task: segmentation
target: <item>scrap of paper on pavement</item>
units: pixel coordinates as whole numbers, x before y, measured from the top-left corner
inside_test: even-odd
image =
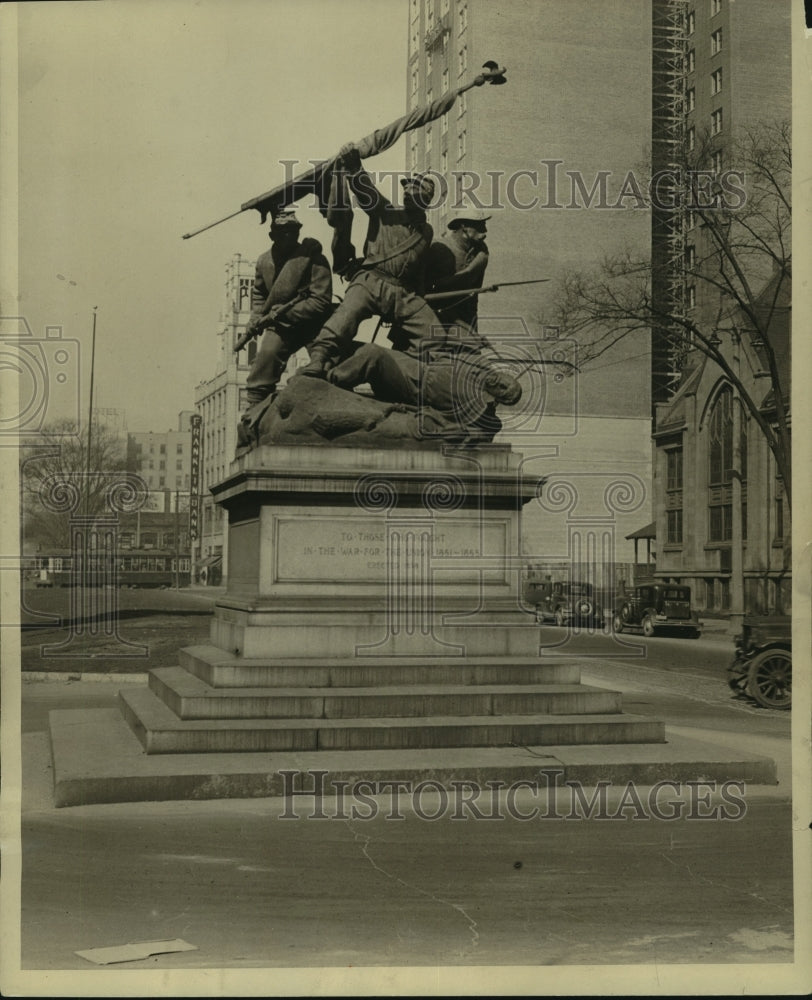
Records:
[[[77,951],[77,955],[89,961],[99,965],[105,965],[140,960],[156,955],[178,952],[197,950],[197,947],[180,939],[142,942]]]

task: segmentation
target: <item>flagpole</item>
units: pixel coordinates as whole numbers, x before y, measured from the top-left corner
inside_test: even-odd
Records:
[[[92,320],[91,364],[90,369],[89,409],[88,418],[86,468],[85,497],[85,515],[89,514],[91,462],[93,406],[94,384],[95,353],[97,318],[97,312],[98,306],[94,306]]]

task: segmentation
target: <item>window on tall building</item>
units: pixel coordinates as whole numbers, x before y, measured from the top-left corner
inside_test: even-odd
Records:
[[[433,147],[433,131],[431,126],[427,126],[425,130],[426,152],[428,154],[430,153]]]
[[[448,157],[447,150],[443,149],[441,153],[440,162],[440,171],[443,175],[447,174],[448,170]]]
[[[687,130],[686,139],[687,137],[687,146],[689,151],[693,151],[695,148],[696,136],[695,127],[691,125]]]
[[[446,113],[441,116],[440,123],[440,127],[441,135],[444,136],[448,133],[449,124],[448,121],[448,114]]]
[[[418,94],[419,82],[419,72],[417,67],[413,67],[411,74],[411,97],[416,98]]]
[[[419,19],[420,5],[420,0],[410,0],[410,19],[414,21]]]
[[[691,87],[686,92],[686,111],[690,113],[695,110],[695,99],[696,97],[695,88]]]
[[[692,209],[687,209],[684,214],[684,223],[686,231],[693,230],[696,226],[697,217],[696,212]]]
[[[687,308],[692,309],[696,307],[697,296],[695,284],[690,284],[686,290],[686,300]]]
[[[166,462],[163,458],[159,463],[159,469],[161,470],[165,470],[166,466]]]
[[[456,103],[457,105],[457,115],[459,119],[465,114],[466,110],[467,101],[466,100],[466,94],[461,94],[457,99]]]
[[[709,495],[709,540],[713,542],[732,540],[732,491],[731,487],[737,464],[733,446],[733,390],[726,386],[718,395],[712,409],[708,425],[709,445],[709,471],[708,475]],[[747,433],[746,420],[742,419],[739,443],[739,467],[738,474],[742,495],[741,516],[742,538],[747,538],[746,525]]]
[[[161,444],[159,450],[159,451],[161,455],[165,455],[166,453],[166,446],[165,444]]]
[[[694,270],[696,266],[696,249],[695,245],[691,244],[686,247],[685,261],[686,269],[690,271]]]
[[[433,26],[435,14],[435,7],[434,0],[426,0],[426,15],[427,27],[430,28]]]
[[[176,461],[176,470],[182,470],[183,466],[183,462],[181,458]]]
[[[450,0],[440,0],[440,15],[442,16],[448,13],[450,8]]]
[[[723,169],[723,154],[722,150],[717,150],[712,154],[711,161],[711,169],[716,173],[721,173]]]
[[[463,130],[459,133],[458,140],[458,159],[462,159],[465,155],[466,151],[467,138],[467,134],[465,130]]]
[[[723,74],[723,69],[720,67],[711,74],[711,94],[715,95],[721,92],[722,88]]]
[[[711,35],[711,54],[712,56],[719,53],[722,48],[722,29],[718,27]]]
[[[667,491],[681,490],[683,486],[683,449],[680,447],[671,449],[666,452],[666,471]]]
[[[176,453],[178,454],[182,454],[184,449],[184,446],[182,442],[178,442],[176,446]]]
[[[666,475],[667,543],[674,545],[682,544],[683,540],[683,449],[679,447],[666,451]]]
[[[442,70],[441,87],[443,95],[448,92],[450,84],[449,77],[449,71],[447,67]]]
[[[785,529],[784,522],[784,492],[782,479],[778,478],[776,482],[775,503],[775,515],[774,542],[783,542]]]
[[[722,0],[710,0],[710,12],[711,16],[715,16],[721,12],[721,8]]]
[[[729,473],[732,466],[732,391],[728,388],[720,393],[714,405],[709,426],[709,541],[729,541],[732,536],[732,506],[729,487]]]
[[[159,487],[165,487],[166,482],[165,477],[166,476],[160,476],[159,479]]]
[[[689,10],[686,16],[686,33],[690,35],[694,34],[696,21],[695,20],[695,11]]]
[[[721,133],[723,126],[723,110],[720,108],[713,111],[711,115],[711,135],[717,135]]]
[[[695,70],[695,49],[691,49],[687,52],[686,61],[686,73],[693,73]]]
[[[460,49],[458,55],[459,62],[458,65],[458,73],[461,77],[467,70],[468,60],[468,54],[467,45],[463,45]]]
[[[465,30],[467,26],[468,17],[467,2],[460,3],[458,14],[459,27],[458,30],[460,34]]]

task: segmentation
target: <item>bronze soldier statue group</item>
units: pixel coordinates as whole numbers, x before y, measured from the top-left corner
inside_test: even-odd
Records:
[[[299,237],[301,224],[290,207],[272,212],[270,235],[272,247],[257,260],[249,323],[239,346],[264,331],[246,383],[249,407],[242,419],[240,445],[244,447],[261,440],[260,425],[291,355],[306,345],[311,359],[299,373],[311,382],[318,379],[347,392],[368,384],[376,401],[391,405],[379,410],[383,419],[394,412],[415,414],[407,433],[415,438],[435,437],[467,442],[491,441],[502,425],[495,413],[496,404],[515,405],[522,395],[518,381],[497,366],[487,352],[490,346],[478,331],[477,304],[488,262],[486,239],[488,216],[476,209],[460,209],[452,215],[446,235],[436,241],[425,211],[434,197],[434,183],[429,175],[417,174],[402,179],[403,206],[394,205],[375,186],[354,143],[343,146],[336,159],[336,175],[369,218],[363,260],[342,259],[341,272],[350,282],[339,305],[333,303],[331,269],[318,240]],[[360,322],[375,316],[391,325],[392,349],[355,340]],[[357,428],[350,416],[338,421],[341,433],[373,428],[375,418],[359,408]],[[321,436],[332,441],[339,437],[320,419]],[[357,400],[347,400],[347,414],[355,413]],[[299,383],[298,394],[308,391],[306,383]],[[432,308],[431,297],[437,296],[437,309]]]

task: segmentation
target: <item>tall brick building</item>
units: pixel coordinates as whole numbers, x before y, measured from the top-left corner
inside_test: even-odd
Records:
[[[789,600],[789,523],[782,482],[763,433],[737,401],[737,390],[719,366],[694,349],[677,356],[666,345],[666,331],[653,330],[652,394],[655,405],[655,459],[654,478],[658,577],[692,585],[698,608],[713,613],[787,611]],[[746,133],[791,118],[790,0],[656,0],[653,9],[653,146],[655,170],[702,147],[714,175],[736,168],[741,142]],[[677,212],[652,212],[653,298],[666,312],[680,314],[719,339],[719,349],[768,419],[774,419],[771,387],[752,322],[709,278],[718,273],[719,260],[708,230],[690,208]],[[761,312],[770,311],[764,326],[776,357],[783,387],[789,391],[790,282],[780,267],[765,267],[754,254],[741,256]]]
[[[603,249],[627,240],[646,250],[649,223],[643,212],[599,210],[595,202],[616,202],[624,176],[639,159],[648,138],[649,96],[639,82],[647,72],[649,33],[645,0],[609,0],[600,4],[530,0],[408,0],[407,108],[413,110],[470,81],[487,60],[507,64],[507,85],[469,89],[442,118],[405,136],[407,170],[431,170],[448,192],[429,219],[440,236],[457,202],[478,204],[490,217],[487,241],[491,257],[485,281],[555,278],[570,268],[586,267]],[[527,474],[562,476],[573,484],[579,499],[577,516],[603,516],[606,485],[625,473],[641,484],[642,506],[616,515],[616,559],[632,560],[634,546],[624,537],[651,517],[649,365],[642,342],[629,347],[623,368],[607,367],[585,376],[558,382],[545,367],[543,386],[524,376],[525,399],[539,398],[538,420],[519,421],[504,410],[505,429],[498,440],[510,442],[524,457]],[[480,326],[494,345],[516,347],[522,335],[538,344],[545,358],[557,350],[549,325],[553,310],[548,296],[552,283],[504,289],[479,301]],[[569,549],[567,516],[530,503],[522,513],[522,552],[532,562],[566,561]],[[598,26],[587,42],[581,25],[587,16]]]

